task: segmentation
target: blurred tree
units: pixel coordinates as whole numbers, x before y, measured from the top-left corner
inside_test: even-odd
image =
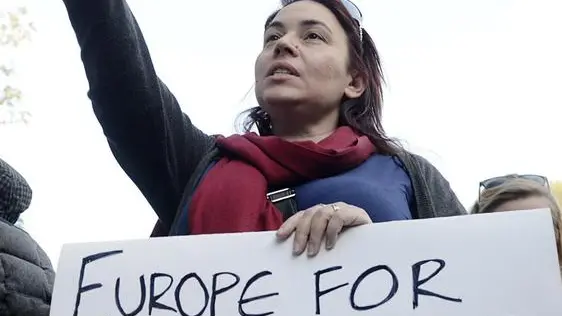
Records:
[[[562,181],[552,181],[550,184],[551,189],[553,194],[556,198],[558,201],[558,202],[562,204]]]
[[[28,11],[24,6],[9,10],[0,10],[0,57],[0,90],[0,124],[6,124],[23,122],[27,123],[30,116],[29,112],[20,106],[20,102],[22,97],[22,92],[12,83],[15,72],[13,65],[13,59],[18,49],[23,43],[31,40],[31,36],[35,29],[33,23],[29,22]]]

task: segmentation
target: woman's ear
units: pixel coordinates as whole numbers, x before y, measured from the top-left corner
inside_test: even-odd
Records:
[[[366,88],[366,78],[362,75],[356,71],[352,72],[354,73],[351,73],[349,82],[347,86],[344,91],[345,96],[350,99],[354,99],[359,97],[362,95]]]

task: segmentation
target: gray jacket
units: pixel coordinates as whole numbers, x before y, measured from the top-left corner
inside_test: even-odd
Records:
[[[5,316],[48,316],[55,274],[49,259],[46,254],[33,239],[23,230],[0,218],[0,315]]]
[[[21,214],[28,206],[31,199],[31,191],[24,178],[6,163],[0,159],[0,316],[48,316],[55,274],[50,261],[47,255],[28,233],[13,225]]]
[[[90,87],[89,94],[95,114],[101,125],[114,155],[123,169],[139,188],[158,216],[159,220],[152,236],[168,235],[180,213],[190,201],[192,195],[200,179],[211,163],[220,157],[213,137],[205,134],[194,126],[188,116],[183,113],[179,104],[174,96],[156,74],[145,40],[134,16],[125,0],[98,0],[94,1],[64,0],[68,15],[81,49],[81,56]],[[427,160],[405,151],[398,156],[403,162],[412,181],[416,201],[415,218],[425,218],[466,214],[465,210],[442,175]],[[216,106],[216,104],[203,104],[199,106]]]

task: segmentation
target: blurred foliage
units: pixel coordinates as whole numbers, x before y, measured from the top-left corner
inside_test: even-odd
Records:
[[[550,186],[553,194],[561,205],[562,203],[562,181],[554,181],[550,183]]]
[[[10,10],[0,11],[0,57],[0,96],[0,124],[27,123],[31,115],[28,111],[21,107],[22,91],[12,83],[16,70],[13,65],[13,58],[17,55],[18,49],[23,43],[31,41],[32,35],[35,31],[33,23],[29,21],[28,10],[24,7],[20,7]]]

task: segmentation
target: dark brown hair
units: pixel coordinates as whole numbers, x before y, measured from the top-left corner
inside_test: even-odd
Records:
[[[384,81],[381,64],[378,52],[372,39],[366,31],[360,28],[358,23],[354,20],[341,2],[337,0],[312,0],[325,6],[335,15],[348,37],[348,42],[350,61],[350,69],[357,72],[366,79],[366,89],[360,97],[355,99],[343,99],[340,108],[340,125],[350,126],[359,132],[369,137],[376,147],[378,152],[382,154],[396,154],[401,146],[386,135],[382,125],[383,83]],[[246,116],[243,123],[243,132],[249,132],[255,125],[262,136],[272,135],[271,122],[266,112],[260,106],[249,109],[241,114]],[[265,24],[266,29],[280,10],[269,16]]]

